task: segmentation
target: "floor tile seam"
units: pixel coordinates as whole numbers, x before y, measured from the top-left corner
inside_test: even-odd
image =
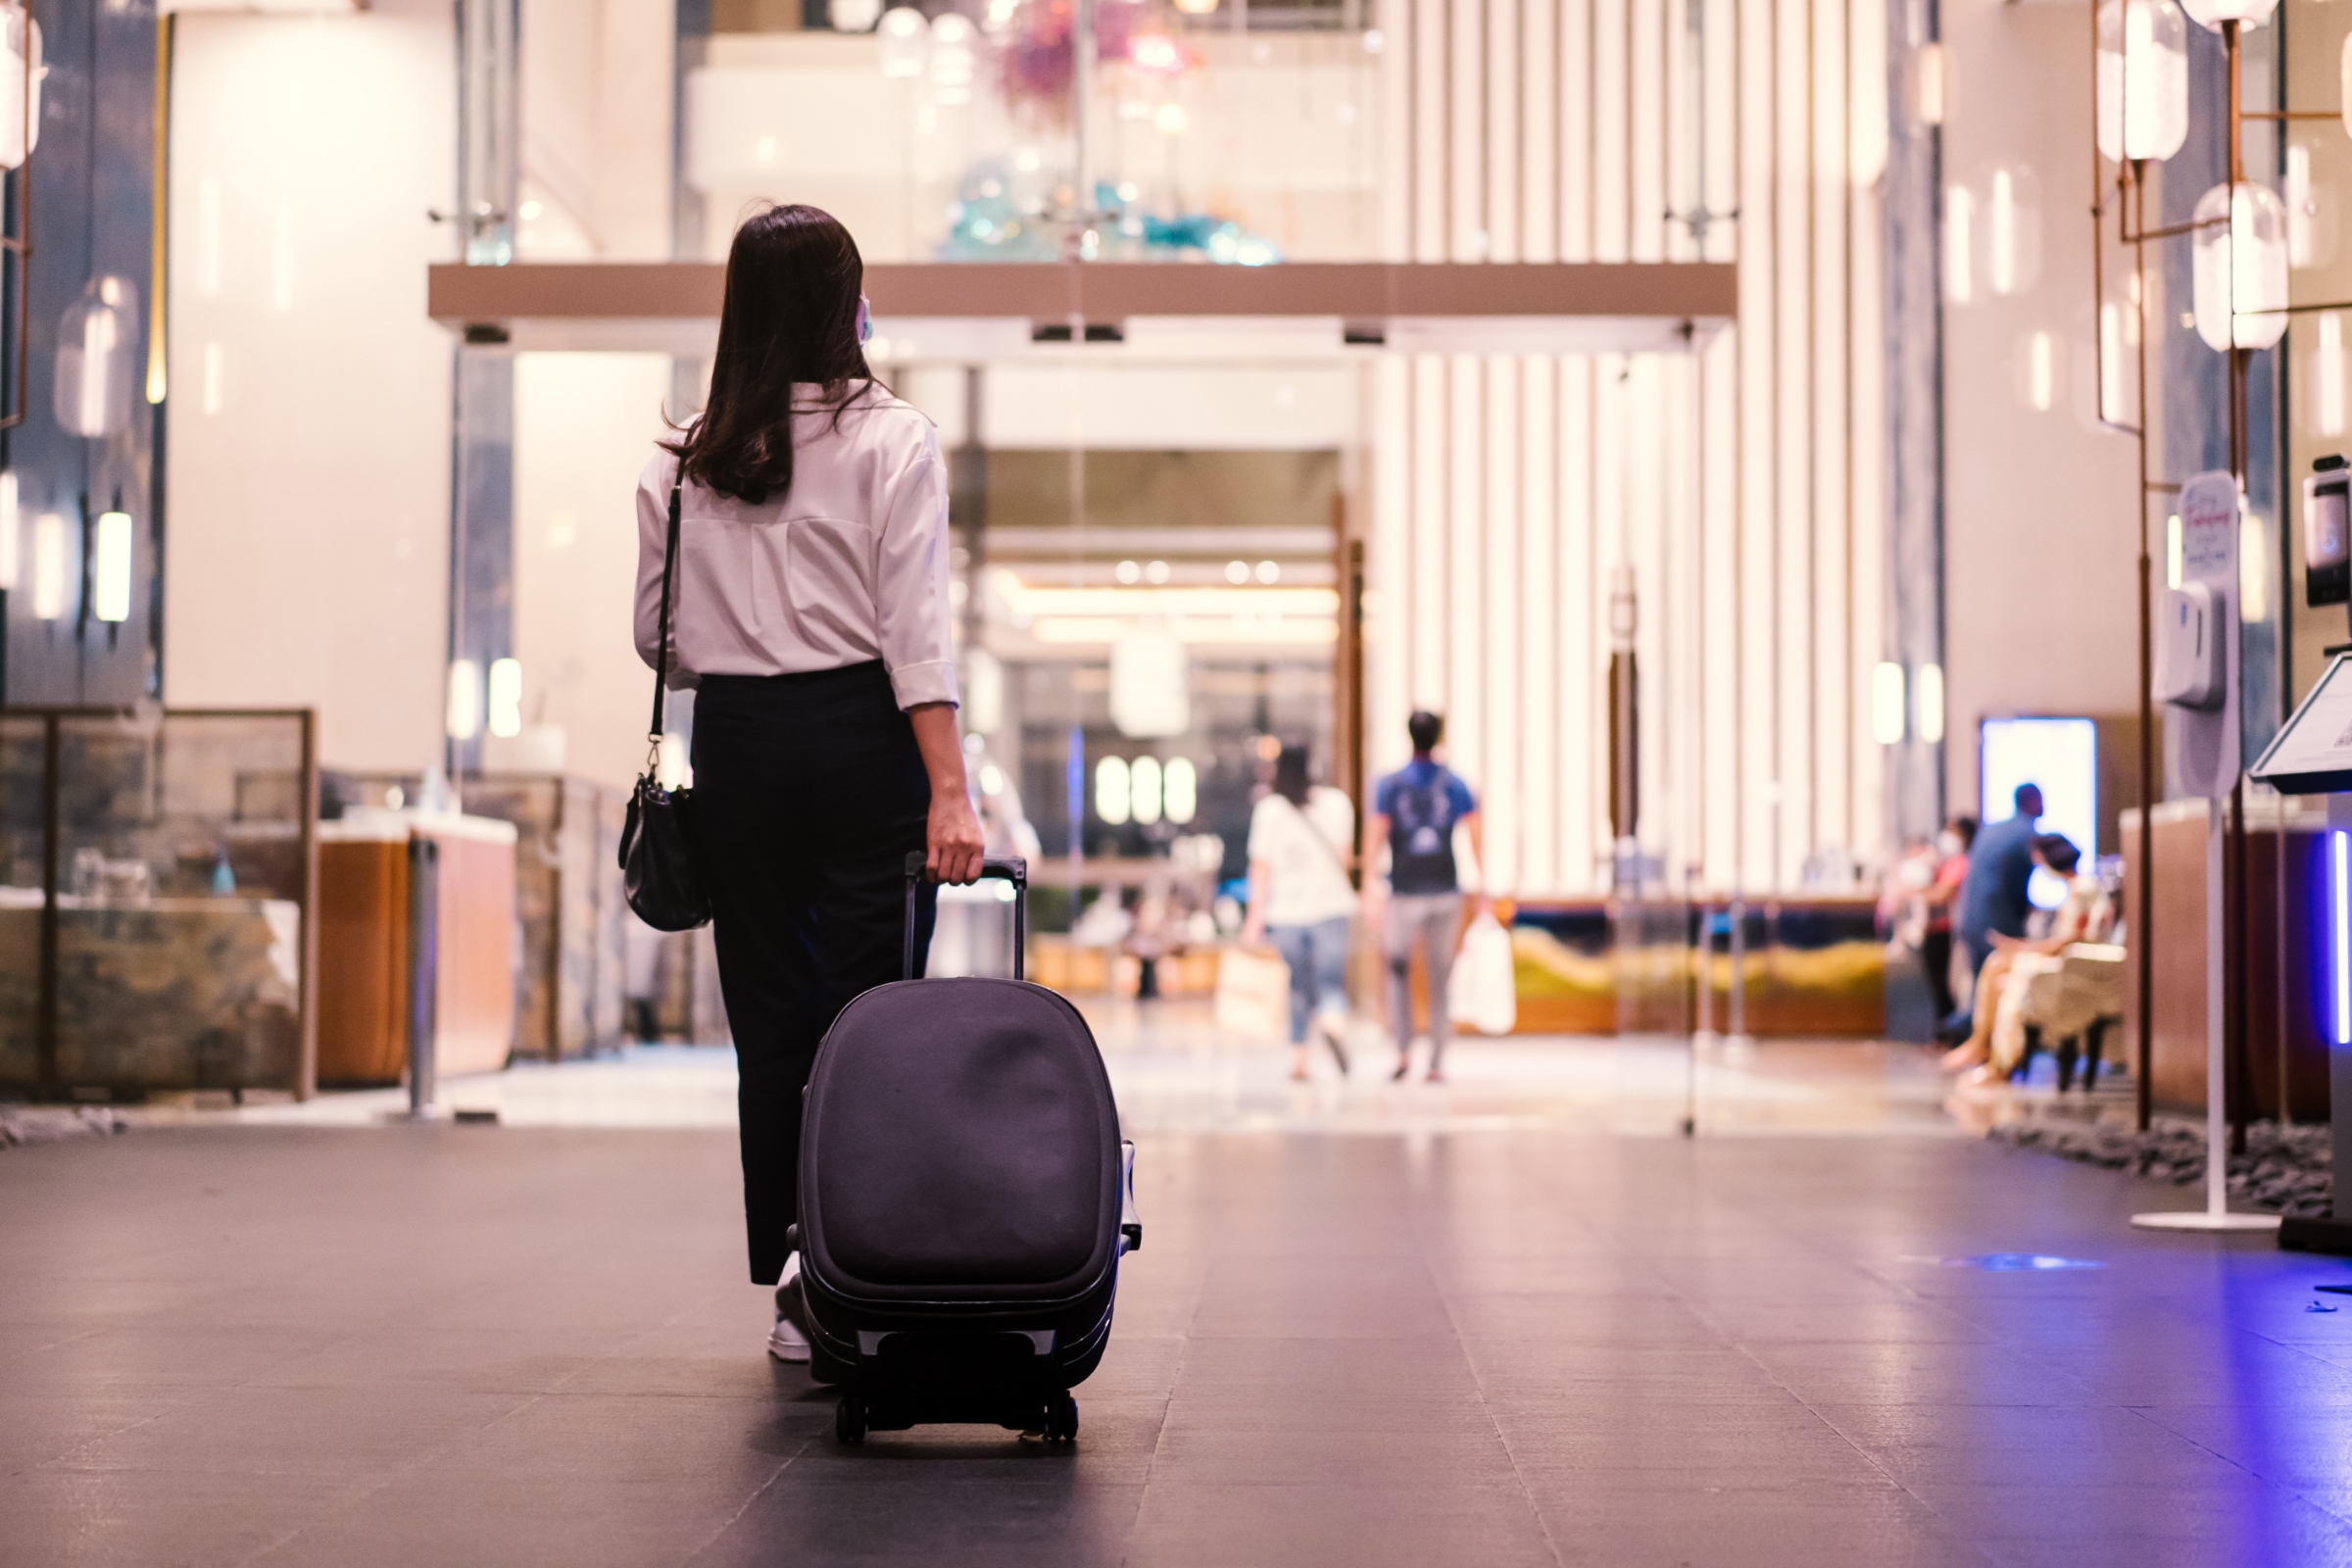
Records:
[[[2116,1404],[2111,1407],[2126,1412],[2154,1431],[2185,1444],[2219,1461],[2275,1493],[2290,1495],[2309,1503],[2310,1499],[2303,1496],[2302,1489],[2288,1487],[2244,1463],[2194,1438],[2179,1432],[2155,1419],[2149,1407]],[[2330,1517],[2334,1517],[2332,1510],[2323,1509]]]
[[[371,1474],[367,1484],[350,1489],[275,1538],[237,1560],[236,1568],[246,1568],[295,1542],[308,1531],[354,1508],[392,1487],[395,1483],[453,1452],[459,1446],[525,1413],[549,1396],[544,1393],[533,1393],[520,1402],[480,1425],[451,1437],[404,1462],[397,1463]]]
[[[2287,1489],[2300,1500],[2348,1528],[2352,1528],[2352,1496],[2343,1496],[2342,1500],[2331,1502],[2323,1499],[2328,1494],[2300,1488]]]
[[[1133,1554],[1136,1533],[1143,1521],[1168,1431],[1168,1415],[1193,1339],[1189,1332],[1176,1336],[1178,1347],[1166,1387],[1159,1396],[1159,1408],[1151,1452],[1146,1458],[1137,1495],[1137,1507],[1121,1544],[1119,1561],[1123,1566]],[[1200,1298],[1195,1297],[1194,1317],[1198,1316]]]
[[[770,1475],[749,1494],[735,1510],[680,1560],[681,1564],[691,1563],[710,1550],[789,1470],[820,1439],[814,1436],[804,1439],[797,1449],[779,1460]]]
[[[1458,1321],[1454,1319],[1452,1303],[1445,1299],[1441,1289],[1441,1299],[1455,1330],[1454,1346],[1470,1372],[1473,1386],[1477,1390],[1479,1406],[1511,1467],[1512,1478],[1523,1505],[1535,1519],[1546,1550],[1555,1568],[1561,1568],[1564,1563],[1560,1543],[1555,1537],[1550,1519],[1537,1501],[1518,1454],[1495,1412],[1484,1375],[1476,1362],[1469,1357],[1461,1340]]]
[[[2158,1426],[2163,1431],[2226,1460],[2270,1489],[2285,1493],[2352,1528],[2352,1493],[2297,1486],[2256,1470],[2250,1465],[2220,1453],[2161,1420],[2155,1412],[2166,1407],[2154,1405],[2123,1405],[2128,1409]],[[2332,1496],[2341,1500],[2326,1500]]]
[[[1854,1452],[1868,1467],[1944,1527],[1950,1530],[1972,1549],[1984,1554],[1981,1544],[1965,1533],[1964,1528],[1937,1508],[1874,1454],[1754,1356],[1752,1352],[1741,1347],[1741,1353],[1755,1363],[1759,1370],[1828,1431]]]
[[[108,1325],[101,1327],[92,1327],[70,1331],[58,1340],[0,1355],[0,1370],[8,1369],[11,1363],[52,1352],[128,1325]]]
[[[1906,1288],[1904,1294],[1920,1304],[1936,1307],[1949,1317],[1985,1336],[1988,1348],[2021,1357],[2036,1371],[2076,1384],[2093,1403],[2103,1403],[2087,1382],[2075,1374],[2061,1361],[2053,1358],[2040,1347],[2015,1334],[1983,1322],[1962,1309],[1938,1305],[1945,1298],[1926,1297]],[[1788,1342],[1789,1343],[1858,1343],[1851,1341]],[[1960,1342],[1891,1342],[1865,1343],[1964,1343]]]
[[[172,1406],[86,1440],[64,1451],[19,1469],[6,1472],[5,1477],[10,1479],[64,1465],[88,1448],[113,1441],[169,1416],[176,1414],[202,1400],[189,1400]]]

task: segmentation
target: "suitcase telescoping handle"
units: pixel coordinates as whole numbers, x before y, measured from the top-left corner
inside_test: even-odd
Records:
[[[1013,887],[1012,979],[1024,979],[1025,932],[1025,908],[1028,868],[1024,857],[986,858],[981,868],[980,879],[999,878],[1009,882]],[[927,852],[910,851],[906,861],[906,907],[903,978],[913,979],[917,918],[917,894],[926,869]]]

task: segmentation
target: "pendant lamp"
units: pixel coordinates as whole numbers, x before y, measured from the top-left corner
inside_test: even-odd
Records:
[[[41,29],[21,4],[0,4],[0,168],[14,169],[21,166],[37,145],[41,108],[41,83],[48,71],[43,61]]]
[[[929,72],[935,102],[946,107],[970,102],[976,75],[975,44],[976,28],[968,19],[955,12],[944,12],[929,24]]]
[[[15,590],[19,584],[22,550],[20,531],[20,491],[18,474],[13,470],[0,471],[0,592]]]
[[[891,9],[882,15],[877,29],[881,42],[881,72],[885,78],[906,79],[920,77],[924,71],[928,22],[920,10],[904,6]]]
[[[1130,772],[1125,759],[1107,755],[1098,761],[1095,777],[1096,815],[1106,824],[1116,826],[1125,824],[1130,818]]]
[[[2185,18],[2174,0],[2107,0],[2098,12],[2096,72],[2098,147],[2109,161],[2169,159],[2183,146],[2189,121]]]
[[[1141,738],[1182,735],[1191,728],[1189,652],[1172,630],[1147,625],[1122,633],[1111,646],[1109,676],[1109,713],[1120,734]]]
[[[2215,350],[2270,348],[2280,340],[2287,326],[2288,281],[2287,222],[2282,202],[2264,185],[2243,182],[2214,186],[2198,201],[2192,215],[2196,224],[2193,254],[2194,319],[2201,338]]]
[[[92,589],[92,612],[96,620],[118,623],[127,620],[130,612],[133,559],[133,524],[129,514],[117,510],[104,513],[96,519],[93,555]]]
[[[2343,105],[2341,116],[2347,134],[2352,134],[2352,34],[2347,34],[2339,60],[2339,89],[2343,95],[2338,100]]]
[[[137,335],[135,290],[123,277],[108,276],[89,281],[80,296],[62,315],[58,331],[53,387],[53,409],[58,424],[70,434],[95,439],[114,435],[129,424],[134,380],[133,352]]]
[[[1169,760],[1164,765],[1162,788],[1163,811],[1167,820],[1180,826],[1187,824],[1193,819],[1198,808],[1198,776],[1195,765],[1188,760],[1182,757]]]

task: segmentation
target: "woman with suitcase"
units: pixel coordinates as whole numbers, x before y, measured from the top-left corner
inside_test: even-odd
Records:
[[[721,989],[738,1055],[740,1139],[752,1280],[779,1290],[769,1351],[782,1360],[808,1360],[787,1233],[797,1215],[803,1094],[826,1029],[854,996],[901,976],[904,870],[909,851],[923,852],[931,880],[969,884],[981,871],[984,839],[970,802],[959,740],[949,590],[947,475],[931,421],[875,381],[860,348],[871,329],[858,247],[839,221],[811,206],[780,206],[747,220],[731,247],[707,409],[648,464],[639,485],[640,563],[635,603],[636,645],[650,666],[661,667],[665,576],[672,687],[696,687],[690,839],[710,908]],[[915,953],[926,948],[932,913],[926,885]],[[674,572],[665,572],[673,505],[678,534]]]

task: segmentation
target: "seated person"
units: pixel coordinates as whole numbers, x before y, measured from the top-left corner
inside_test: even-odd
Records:
[[[1943,1070],[1979,1069],[1972,1082],[1985,1082],[2013,1067],[2022,1051],[2023,1029],[2015,1016],[2030,976],[2055,962],[2055,956],[2072,943],[2104,940],[2113,927],[2115,913],[2096,875],[2076,875],[2082,859],[2078,848],[2061,834],[2037,835],[2033,844],[2033,862],[2068,879],[2068,896],[2056,912],[2047,935],[2032,941],[1993,932],[1992,950],[1978,977],[1972,1030],[1967,1039],[1943,1057]],[[1997,1028],[2004,1014],[2012,1021],[2006,1032]],[[2007,1053],[1995,1051],[1996,1034]]]

